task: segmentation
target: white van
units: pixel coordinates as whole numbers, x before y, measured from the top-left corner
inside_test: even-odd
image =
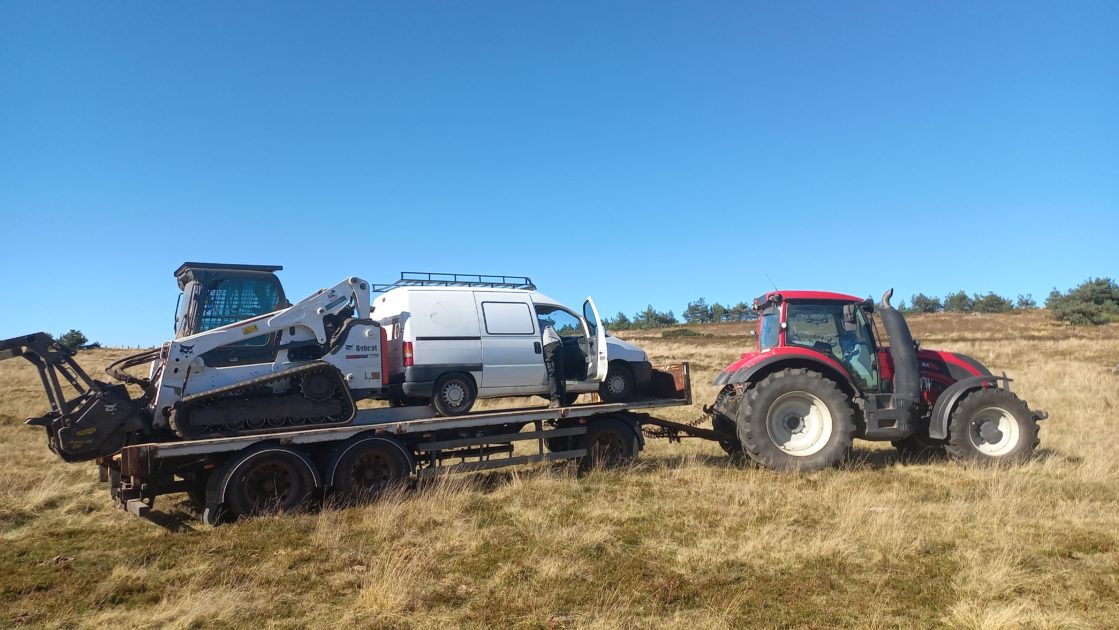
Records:
[[[640,348],[607,335],[592,298],[585,300],[581,315],[537,291],[527,281],[522,289],[478,282],[475,286],[397,286],[375,298],[372,316],[386,330],[390,385],[402,399],[430,401],[443,416],[467,413],[477,398],[549,394],[549,387],[541,346],[541,319],[550,322],[563,339],[568,403],[580,393],[597,392],[609,402],[627,400],[648,384],[652,370],[646,354]]]

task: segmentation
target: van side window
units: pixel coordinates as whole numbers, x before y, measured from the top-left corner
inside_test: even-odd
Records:
[[[516,302],[482,302],[482,310],[487,334],[534,334],[536,331],[528,304]]]

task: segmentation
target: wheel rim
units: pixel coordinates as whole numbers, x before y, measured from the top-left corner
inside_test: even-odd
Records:
[[[611,394],[616,396],[624,394],[628,389],[628,383],[625,377],[621,375],[616,374],[607,377],[607,389]]]
[[[787,454],[801,457],[815,454],[824,448],[832,436],[833,420],[830,411],[821,399],[807,392],[789,392],[779,397],[770,408],[766,423],[769,436],[778,449]]]
[[[286,509],[292,497],[297,483],[297,472],[290,462],[276,459],[268,461],[252,468],[246,476],[243,483],[245,492],[245,496],[253,512],[281,509]]]
[[[382,452],[367,452],[356,459],[349,472],[350,479],[355,489],[374,490],[382,488],[392,481],[394,477],[391,462]]]
[[[620,463],[625,448],[622,436],[613,432],[604,432],[596,436],[592,447],[594,464],[603,467],[611,467]]]
[[[1020,430],[1014,416],[1006,410],[996,407],[987,407],[979,411],[972,419],[969,426],[969,437],[973,446],[981,453],[988,456],[995,457],[1006,455],[1018,445],[1020,437]]]
[[[452,381],[445,384],[441,392],[441,397],[446,404],[451,407],[459,407],[463,405],[467,397],[467,391],[465,385],[458,381]]]

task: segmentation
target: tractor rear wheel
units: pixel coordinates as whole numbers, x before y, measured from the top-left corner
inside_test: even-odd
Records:
[[[851,447],[855,428],[852,405],[835,383],[816,372],[803,369],[788,369],[771,374],[747,389],[738,410],[737,419],[737,434],[746,454],[764,467],[776,470],[812,471],[834,466],[846,457]]]
[[[1011,392],[1003,389],[988,388],[972,392],[959,402],[949,419],[949,438],[945,449],[953,459],[981,463],[994,463],[1020,460],[1029,457],[1039,444],[1039,427],[1035,416],[1024,402]]]

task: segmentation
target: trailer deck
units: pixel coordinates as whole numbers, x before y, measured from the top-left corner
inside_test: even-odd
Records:
[[[644,445],[641,426],[649,423],[669,430],[668,438],[681,434],[712,439],[709,431],[653,417],[647,412],[692,404],[689,364],[679,363],[655,369],[648,397],[624,403],[591,402],[563,408],[526,407],[476,412],[461,416],[439,417],[432,407],[393,407],[359,410],[350,424],[340,427],[266,432],[251,435],[137,444],[124,447],[117,455],[99,460],[102,481],[108,481],[111,495],[119,507],[140,516],[148,516],[157,496],[188,491],[200,506],[204,522],[218,524],[239,462],[265,451],[295,455],[310,468],[317,492],[329,492],[336,484],[339,462],[348,445],[374,442],[391,444],[408,458],[408,476],[419,478],[540,462],[578,459],[585,465],[596,463],[595,436],[613,431],[610,441],[617,447],[619,426],[629,427],[633,435],[621,430],[621,459],[630,460]],[[535,442],[535,453],[515,454],[515,443]]]

